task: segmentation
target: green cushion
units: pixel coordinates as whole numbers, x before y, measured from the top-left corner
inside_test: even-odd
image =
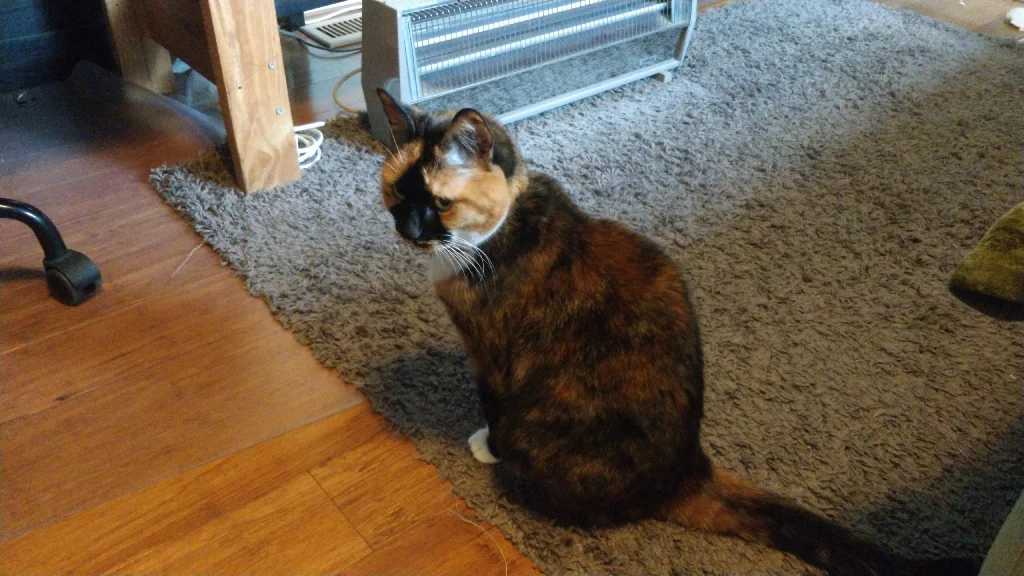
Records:
[[[1024,203],[1020,203],[1001,218],[988,230],[977,247],[970,251],[954,273],[949,284],[950,291],[965,303],[986,314],[1002,320],[1024,321]]]

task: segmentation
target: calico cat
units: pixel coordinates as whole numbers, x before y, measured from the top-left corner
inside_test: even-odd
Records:
[[[475,372],[487,425],[468,439],[471,451],[478,461],[505,466],[536,488],[556,515],[589,527],[656,517],[692,528],[741,537],[788,552],[835,575],[977,573],[980,561],[907,561],[825,518],[756,487],[713,465],[699,443],[703,411],[703,365],[698,323],[681,273],[655,243],[612,221],[593,219],[581,211],[552,178],[528,171],[515,144],[497,120],[471,109],[435,115],[403,105],[381,89],[379,95],[390,124],[395,149],[382,169],[382,195],[402,238],[432,255],[430,278],[462,340]]]

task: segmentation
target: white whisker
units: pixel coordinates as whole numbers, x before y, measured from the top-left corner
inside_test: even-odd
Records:
[[[441,252],[451,265],[453,275],[464,273],[464,263],[462,259],[462,256],[457,253],[452,246],[442,241],[437,245]],[[468,284],[460,283],[460,288],[462,293],[465,294],[468,288]]]
[[[490,268],[492,274],[496,274],[496,270],[490,258],[484,251],[474,244],[460,237],[452,236],[458,244],[458,245],[466,247],[481,255],[486,265]]]
[[[473,262],[469,259],[468,255],[461,251],[457,245],[446,243],[446,246],[456,258],[459,262],[459,266],[457,266],[457,272],[463,272],[472,271]]]
[[[466,265],[464,255],[457,251],[453,245],[443,239],[438,245],[451,256],[454,265],[453,268],[453,273],[457,274],[463,272]]]
[[[397,152],[402,155],[402,159],[396,158],[397,161],[402,162],[404,161],[404,154],[401,150],[394,135],[390,122],[388,124],[389,132],[391,136]],[[394,153],[392,153],[392,157],[394,157]]]
[[[479,261],[472,252],[468,252],[462,243],[456,243],[451,246],[456,249],[459,253],[463,255],[470,264],[477,280],[481,282],[485,280],[486,270],[483,263],[479,262]]]
[[[479,265],[472,256],[466,253],[460,247],[454,247],[455,251],[460,254],[465,264],[463,268],[468,277],[477,281],[482,281],[482,270]]]
[[[400,161],[395,155],[393,151],[389,148],[388,148],[385,143],[384,148],[393,160],[394,159],[400,162]],[[385,162],[387,161],[385,158]],[[390,126],[389,129],[390,131]]]
[[[454,270],[458,270],[458,266],[452,256],[450,251],[447,246],[443,243],[439,243],[437,246],[439,250],[436,254],[438,254],[440,258],[448,263]]]
[[[456,252],[460,254],[466,264],[465,269],[468,276],[478,281],[483,281],[483,270],[481,266],[474,256],[466,251],[460,244],[451,244],[451,246]]]

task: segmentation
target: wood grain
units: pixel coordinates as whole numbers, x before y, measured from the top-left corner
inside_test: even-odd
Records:
[[[227,278],[231,273],[219,266],[219,259],[208,246],[198,248],[202,241],[182,222],[165,213],[166,207],[152,208],[138,202],[137,185],[127,185],[125,192],[137,194],[125,198],[125,207],[105,213],[103,218],[68,219],[56,220],[68,245],[88,255],[100,268],[104,276],[103,297],[93,299],[75,308],[64,307],[49,297],[45,281],[41,275],[41,251],[32,236],[20,236],[3,242],[12,249],[0,262],[6,271],[22,271],[21,277],[8,280],[4,287],[4,357],[26,346],[66,332],[79,325],[94,322],[150,299],[172,296],[173,292],[187,290],[194,282],[211,277]],[[95,234],[95,226],[109,226],[104,234]],[[6,405],[6,399],[0,393],[0,405]],[[148,210],[147,217],[132,217]],[[125,213],[125,219],[116,219],[117,213]]]
[[[311,470],[311,474],[362,536],[375,551],[345,571],[350,574],[408,573],[413,574],[502,574],[506,572],[519,574],[535,572],[533,565],[520,555],[495,528],[478,521],[462,501],[453,495],[451,485],[439,481],[436,468],[418,458],[415,448],[405,439],[383,430],[365,443]],[[386,485],[377,484],[380,477],[389,479]]]
[[[381,432],[367,443],[311,471],[312,475],[330,496],[339,509],[350,519],[367,542],[376,549],[403,533],[408,526],[428,518],[445,514],[456,502],[449,484],[438,482],[436,469],[432,465],[417,459],[416,449],[406,440],[387,432]],[[389,478],[386,487],[375,483],[376,478]]]
[[[148,21],[161,23],[150,29],[152,38],[212,82],[215,76],[200,0],[134,0],[142,5],[141,9],[145,12]]]
[[[51,408],[5,423],[0,430],[0,440],[5,450],[0,469],[5,485],[0,501],[4,521],[2,537],[9,537],[178,474],[196,465],[249,446],[287,429],[344,409],[362,400],[347,387],[339,385],[336,375],[319,366],[308,354],[298,354],[296,342],[256,323],[242,329],[256,335],[240,343],[226,337],[174,354],[158,342],[136,353],[137,363],[116,358],[118,374],[69,396]],[[129,332],[110,345],[116,349],[135,332]],[[138,310],[140,319],[147,310]]]
[[[283,574],[321,575],[336,574],[350,563],[368,554],[371,550],[308,474],[303,474],[269,494],[210,522],[180,538],[165,542],[148,550],[143,554],[110,570],[110,574],[179,574],[188,572],[224,575]]]
[[[74,231],[73,224],[92,218],[109,210],[128,205],[155,205],[154,198],[138,194],[138,187],[146,182],[146,176],[126,170],[111,170],[97,178],[91,175],[75,178],[61,184],[37,188],[28,193],[18,194],[20,200],[39,206],[60,228],[64,237]],[[13,254],[28,252],[42,254],[37,243],[23,240],[34,237],[29,226],[10,225],[0,227],[0,243],[4,248],[2,258],[10,258]]]
[[[364,403],[301,428],[0,544],[0,574],[329,574],[536,574],[536,570],[496,529],[477,520],[462,501],[449,495],[450,487],[439,482],[433,467],[415,459],[411,445],[381,428],[386,424]],[[329,468],[334,487],[368,481],[381,493],[400,500],[398,507],[420,512],[400,515],[396,533],[372,548],[361,535],[382,526],[372,515],[351,518],[331,503],[333,499],[308,470],[319,470],[322,477]],[[365,455],[391,449],[411,462],[403,467],[392,460],[383,467],[393,472],[418,468],[417,478],[428,486],[428,499],[417,503],[415,494],[382,489],[385,479],[366,475]],[[354,462],[356,466],[348,471],[341,466]],[[444,496],[443,506],[436,506],[439,495]]]
[[[401,538],[395,538],[385,544],[377,546],[371,554],[347,568],[346,574],[373,576],[381,574],[423,574],[461,576],[467,574],[499,576],[506,573],[511,575],[537,574],[535,567],[512,546],[497,529],[477,520],[463,503],[456,501],[442,511],[426,517],[403,533]]]
[[[41,252],[30,232],[18,223],[3,221],[0,297],[3,337],[0,341],[0,412],[6,422],[0,428],[1,540],[42,526],[165,479],[362,401],[355,390],[313,359],[310,351],[274,320],[263,302],[246,294],[242,283],[207,246],[197,250],[185,267],[178,269],[200,241],[190,226],[161,201],[149,182],[149,169],[163,163],[181,161],[218,142],[220,134],[191,112],[145,90],[126,88],[117,76],[76,72],[75,79],[34,90],[36,104],[19,108],[12,99],[0,100],[5,133],[0,178],[5,195],[35,203],[52,217],[71,247],[83,251],[97,262],[105,276],[105,291],[78,308],[68,308],[49,298],[40,274]],[[219,316],[211,323],[196,314],[208,313]]]
[[[104,0],[112,40],[116,59],[125,79],[144,88],[160,93],[169,93],[174,91],[174,82],[171,57],[169,52],[150,38],[146,16],[138,1],[130,0]]]
[[[159,548],[167,561],[173,561],[174,541],[179,547],[192,541],[189,536],[221,518],[234,514],[233,521],[244,521],[245,515],[238,512],[300,477],[310,478],[304,471],[367,441],[380,430],[381,420],[363,404],[181,474],[163,482],[117,499],[0,544],[1,568],[4,574],[99,574],[135,562],[141,564],[149,552]],[[236,538],[234,546],[250,542],[248,531],[232,529],[221,524],[214,532]],[[342,543],[366,543],[348,527],[339,523],[342,533],[326,532]],[[151,573],[170,573],[166,568],[150,565]],[[304,573],[281,565],[280,573]],[[275,529],[276,519],[266,518],[267,529]],[[321,507],[334,509],[325,495]],[[235,568],[249,566],[239,560]],[[347,550],[346,560],[355,560]],[[58,548],[52,542],[62,542]]]
[[[272,321],[260,313],[263,303],[253,298],[217,301],[238,288],[225,281],[228,271],[220,273],[166,300],[148,301],[118,311],[94,322],[80,323],[67,331],[53,335],[33,346],[24,346],[4,353],[3,357],[8,373],[0,398],[4,424],[59,405],[69,399],[99,386],[133,377],[153,363],[164,361],[163,357],[149,351],[171,349],[199,351],[233,331],[240,336],[231,346],[236,349],[254,345],[253,339],[241,336],[253,329],[269,327]],[[64,362],[78,367],[74,374],[64,370]],[[61,363],[54,363],[54,351],[59,351]],[[75,342],[74,346],[61,347],[61,342]],[[165,329],[173,324],[174,330]]]
[[[250,192],[294,181],[301,177],[298,161],[275,9],[272,0],[207,0],[201,3],[208,43],[237,179],[243,190]]]

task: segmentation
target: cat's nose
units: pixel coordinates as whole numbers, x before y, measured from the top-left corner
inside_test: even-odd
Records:
[[[413,241],[419,240],[423,235],[423,228],[421,220],[418,214],[413,210],[399,227],[399,231],[402,236],[407,239]]]

